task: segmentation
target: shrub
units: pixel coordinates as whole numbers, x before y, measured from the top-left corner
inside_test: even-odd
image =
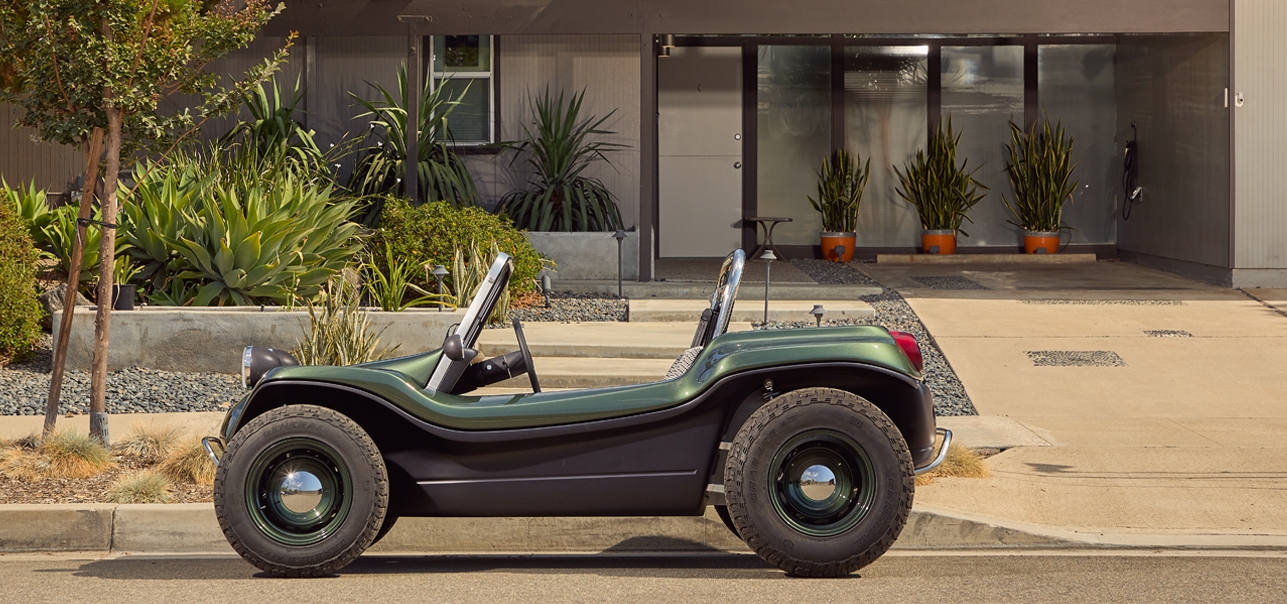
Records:
[[[5,204],[14,208],[25,223],[29,233],[35,245],[43,249],[48,249],[48,238],[43,231],[52,222],[54,218],[47,201],[47,193],[43,190],[37,190],[33,180],[25,189],[20,186],[12,189],[4,179],[0,177],[0,196],[5,199]]]
[[[34,349],[40,337],[40,322],[43,312],[37,298],[38,253],[24,223],[9,204],[0,202],[0,367],[12,359],[24,357]]]
[[[107,498],[110,502],[125,504],[160,503],[167,503],[172,499],[171,490],[173,485],[171,479],[164,474],[153,470],[147,470],[141,472],[124,476],[117,481],[107,493]]]
[[[394,256],[429,267],[439,264],[451,267],[458,250],[467,251],[474,243],[482,249],[488,249],[494,241],[498,249],[514,257],[514,271],[508,288],[515,294],[535,291],[537,274],[547,262],[509,219],[495,215],[476,207],[455,208],[448,202],[435,202],[414,206],[402,199],[390,199],[386,205],[380,223],[378,241],[387,242]],[[427,270],[420,270],[415,283],[427,291],[436,292],[436,281]],[[448,275],[445,281],[455,291],[453,276]]]
[[[213,485],[216,467],[206,452],[200,440],[194,437],[177,446],[159,468],[160,473],[172,480],[179,482],[185,482],[206,485]]]

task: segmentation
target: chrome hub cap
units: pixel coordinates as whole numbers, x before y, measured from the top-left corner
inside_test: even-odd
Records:
[[[836,431],[821,429],[807,431],[789,440],[774,457],[769,487],[773,504],[781,519],[797,531],[814,537],[829,537],[848,531],[866,516],[874,500],[876,488],[874,469],[863,448],[848,437]]]
[[[257,456],[247,477],[246,502],[255,523],[266,536],[284,545],[303,546],[315,544],[335,533],[346,517],[352,502],[351,479],[349,471],[336,451],[323,443],[309,438],[292,438],[275,443]]]

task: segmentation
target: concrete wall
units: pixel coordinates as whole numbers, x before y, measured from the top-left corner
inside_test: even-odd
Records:
[[[260,345],[289,350],[305,337],[309,324],[308,314],[304,311],[261,310],[255,307],[213,308],[144,307],[140,310],[113,312],[112,341],[108,356],[109,370],[138,367],[164,370],[236,374],[240,372],[241,353],[248,345]],[[463,319],[464,310],[451,312],[417,309],[400,312],[370,311],[368,315],[372,328],[381,333],[380,344],[386,347],[397,346],[394,355],[408,355],[438,349],[449,327]],[[94,311],[92,307],[79,307],[74,315],[68,347],[68,369],[87,370],[91,364],[94,332]],[[52,318],[56,339],[61,323],[61,311]]]
[[[1138,125],[1139,172],[1138,185],[1144,188],[1144,200],[1134,205],[1130,219],[1124,222],[1118,215],[1118,247],[1124,257],[1220,281],[1230,265],[1230,177],[1229,110],[1224,107],[1224,95],[1229,79],[1229,36],[1225,34],[1156,36],[1119,36],[1117,54],[1118,144],[1123,147],[1130,138],[1132,121]]]
[[[615,195],[626,229],[638,222],[640,158],[639,153],[640,112],[639,37],[631,35],[565,35],[561,36],[503,36],[498,43],[499,91],[497,139],[514,140],[523,137],[523,125],[531,128],[532,112],[528,95],[540,95],[547,87],[554,95],[561,91],[568,95],[585,91],[582,117],[612,115],[600,128],[617,133],[600,139],[628,146],[607,153],[612,165],[599,161],[582,174],[600,179]],[[475,179],[487,207],[492,207],[509,191],[526,186],[529,173],[520,160],[511,167],[512,151],[495,155],[467,155],[465,161]]]
[[[530,232],[526,235],[536,249],[556,263],[556,269],[550,272],[551,279],[578,280],[612,280],[618,277],[618,244],[612,233],[602,232],[578,233],[546,232]],[[630,231],[621,243],[621,278],[629,280],[638,279],[639,239],[637,231]]]

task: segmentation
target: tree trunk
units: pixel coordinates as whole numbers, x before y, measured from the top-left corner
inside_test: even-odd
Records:
[[[55,347],[42,439],[49,437],[54,431],[59,410],[62,382],[66,360],[67,349],[77,294],[87,228],[78,222],[70,263],[67,288],[58,338]],[[92,206],[102,148],[103,132],[102,128],[95,128],[91,136],[87,153],[84,184],[78,216],[84,221],[92,216]]]
[[[100,276],[96,303],[97,309],[90,397],[90,436],[106,446],[110,445],[107,415],[105,411],[105,395],[111,320],[115,239],[118,210],[118,191],[123,122],[123,113],[120,108],[109,106],[105,111],[108,123],[104,196],[102,203],[102,233],[100,241]]]

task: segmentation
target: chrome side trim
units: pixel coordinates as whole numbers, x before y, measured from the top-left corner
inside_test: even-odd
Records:
[[[226,451],[226,447],[221,437],[208,436],[203,438],[201,442],[207,454],[217,468],[221,463],[221,458]],[[215,453],[212,443],[217,444],[220,450],[218,454]]]
[[[483,478],[461,479],[427,480],[417,481],[419,486],[471,484],[500,483],[534,482],[579,480],[594,480],[632,478],[659,478],[696,476],[696,470],[688,471],[669,471],[611,474],[576,475],[556,476],[522,477]]]
[[[919,475],[931,471],[940,465],[944,460],[948,451],[948,448],[952,440],[952,433],[949,429],[938,427],[935,432],[943,434],[944,438],[938,454],[932,462],[925,466],[914,471],[914,474]]]

